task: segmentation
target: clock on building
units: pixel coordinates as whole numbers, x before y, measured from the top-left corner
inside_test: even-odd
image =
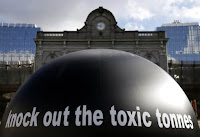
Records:
[[[97,29],[101,31],[105,29],[105,23],[103,22],[98,22],[96,25]]]

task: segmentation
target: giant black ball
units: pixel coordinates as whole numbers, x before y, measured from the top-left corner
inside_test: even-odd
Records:
[[[153,63],[139,56],[126,52],[114,50],[106,50],[100,49],[98,50],[86,50],[70,53],[51,62],[43,66],[33,74],[17,92],[3,116],[0,132],[1,137],[76,137],[99,137],[124,136],[128,137],[133,136],[142,136],[155,137],[159,136],[166,137],[197,137],[199,130],[196,117],[189,101],[186,95],[177,83],[162,69]]]

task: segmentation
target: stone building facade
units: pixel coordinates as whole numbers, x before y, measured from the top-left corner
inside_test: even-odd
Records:
[[[167,55],[166,44],[168,39],[165,36],[165,31],[136,31],[138,30],[131,31],[127,31],[118,27],[116,20],[112,13],[106,9],[100,7],[96,9],[89,14],[85,22],[85,24],[81,29],[77,29],[77,31],[50,32],[39,31],[35,40],[36,45],[35,66],[35,71],[53,59],[62,56],[71,52],[88,49],[113,49],[125,51],[133,53],[146,58],[158,65],[166,71],[168,70],[167,59]]]

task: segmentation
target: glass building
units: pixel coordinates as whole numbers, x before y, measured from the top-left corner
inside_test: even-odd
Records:
[[[0,23],[0,62],[5,62],[24,61],[30,61],[34,60],[35,49],[35,45],[34,38],[36,38],[36,32],[42,30],[34,24],[27,24],[21,23],[17,24],[11,23]]]
[[[195,22],[193,23],[182,23],[178,21],[174,21],[173,23],[164,24],[160,27],[155,28],[159,31],[161,31],[161,30],[166,32],[166,37],[169,38],[167,45],[168,51],[168,60],[178,61],[187,62],[196,62],[196,63],[200,61],[200,28],[199,24]]]
[[[173,23],[168,23],[156,28],[158,31],[162,31],[161,30],[166,32],[166,37],[169,38],[168,43],[167,41],[168,57],[168,62],[169,74],[177,81],[184,91],[189,99],[191,100],[195,113],[198,118],[200,118],[200,94],[197,92],[200,91],[200,77],[199,79],[200,73],[200,27],[198,23],[197,22],[189,23],[182,23],[178,21],[174,21]]]

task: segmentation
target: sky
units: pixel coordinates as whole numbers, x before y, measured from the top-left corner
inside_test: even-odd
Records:
[[[100,7],[100,6],[112,12],[117,21],[120,28],[127,30],[152,31],[157,27],[162,25],[164,23],[171,23],[175,20],[178,20],[182,22],[200,22],[200,0],[0,0],[0,22],[13,23],[26,23],[35,24],[39,27],[41,27],[43,31],[61,31],[76,30],[82,28],[87,17],[90,12]]]

